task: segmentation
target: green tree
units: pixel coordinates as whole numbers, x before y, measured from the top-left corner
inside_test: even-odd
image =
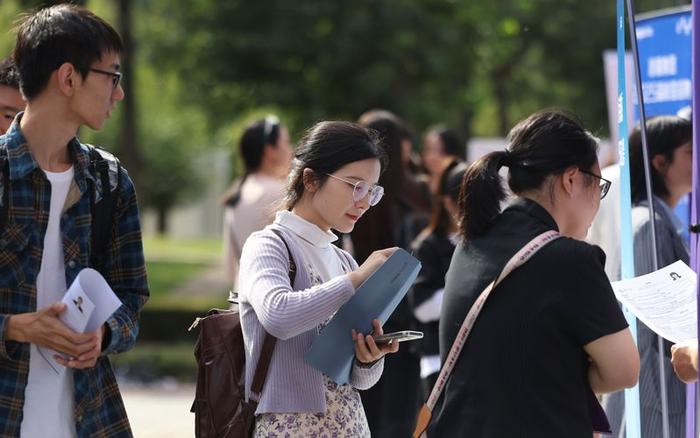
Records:
[[[160,68],[177,71],[187,80],[186,99],[204,108],[214,129],[229,121],[230,116],[263,105],[271,105],[285,109],[297,123],[306,126],[321,118],[338,118],[353,119],[371,107],[387,107],[422,125],[445,118],[467,130],[470,124],[470,100],[467,94],[473,67],[475,37],[468,10],[456,3],[437,0],[415,1],[372,0],[321,2],[314,0],[295,1],[265,0],[258,2],[199,0],[164,0],[152,2],[153,12],[168,18],[168,37],[155,39],[152,58]]]

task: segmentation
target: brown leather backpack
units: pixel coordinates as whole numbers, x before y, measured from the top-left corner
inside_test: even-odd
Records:
[[[251,387],[251,396],[249,400],[245,400],[245,351],[238,304],[235,298],[228,300],[233,303],[229,310],[215,309],[210,310],[205,317],[197,318],[189,329],[200,326],[199,336],[194,351],[198,366],[195,399],[191,409],[195,416],[195,434],[197,438],[246,438],[253,437],[255,413],[264,384],[277,338],[266,333]],[[294,285],[296,266],[289,247],[279,231],[272,229],[282,240],[288,252],[290,264],[289,274],[290,284]]]

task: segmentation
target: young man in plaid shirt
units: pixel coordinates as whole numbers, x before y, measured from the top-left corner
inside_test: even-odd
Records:
[[[138,211],[133,183],[112,155],[82,143],[75,137],[81,126],[100,129],[124,93],[120,85],[119,63],[123,48],[119,35],[109,24],[82,7],[64,4],[37,11],[20,24],[13,56],[20,78],[21,90],[27,101],[26,110],[18,115],[7,133],[0,137],[0,164],[3,225],[0,229],[0,401],[0,436],[53,437],[82,437],[131,436],[128,420],[107,354],[123,352],[134,345],[138,332],[140,311],[148,296]],[[66,306],[59,301],[78,273],[85,267],[98,268],[123,304],[96,333],[75,333],[58,319]],[[105,249],[95,253],[93,233],[100,208],[93,208],[104,198],[113,200]],[[95,153],[99,153],[107,167],[96,167]]]

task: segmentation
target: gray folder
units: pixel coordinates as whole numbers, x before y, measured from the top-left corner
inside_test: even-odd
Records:
[[[367,334],[372,330],[371,320],[377,318],[384,324],[403,298],[416,278],[421,266],[419,261],[403,249],[397,249],[388,260],[360,286],[353,297],[339,309],[316,339],[305,356],[307,363],[321,371],[338,384],[344,384],[349,382],[354,356],[354,343],[351,336],[351,329]]]

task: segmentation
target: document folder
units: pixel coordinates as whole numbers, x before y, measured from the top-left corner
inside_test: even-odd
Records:
[[[379,319],[383,325],[403,298],[414,281],[421,267],[420,262],[404,250],[398,248],[386,262],[365,281],[360,286],[352,298],[342,306],[318,336],[305,356],[306,361],[315,368],[321,371],[338,384],[344,384],[349,382],[354,356],[354,344],[351,334],[352,328],[367,335],[372,329],[371,319]]]

